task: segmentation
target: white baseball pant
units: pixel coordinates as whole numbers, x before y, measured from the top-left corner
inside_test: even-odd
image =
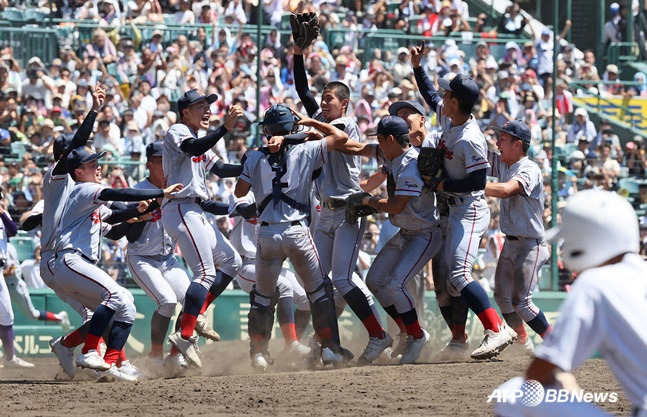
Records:
[[[22,279],[19,279],[16,275],[12,275],[5,278],[6,283],[13,301],[13,302],[24,315],[28,317],[30,316],[34,319],[38,319],[40,315],[39,311],[34,307],[26,284]]]
[[[0,325],[5,326],[12,326],[14,322],[14,317],[9,291],[4,278],[2,275],[2,271],[0,268]]]
[[[200,206],[194,202],[188,202],[185,198],[180,201],[170,200],[162,209],[162,223],[166,232],[180,248],[182,255],[193,274],[193,282],[197,282],[209,290],[216,277],[216,267],[231,277],[235,277],[242,264],[240,256],[226,238],[220,233],[215,231],[206,219]]]
[[[57,296],[79,314],[83,322],[84,323],[89,321],[92,317],[94,308],[91,309],[87,308],[79,302],[65,293],[65,291],[57,285],[54,277],[54,273],[49,263],[55,256],[54,251],[49,251],[41,253],[40,271],[41,277],[43,281],[48,287],[54,291]]]
[[[277,282],[277,286],[279,290],[279,299],[289,297],[293,297],[293,302],[298,310],[309,311],[310,307],[309,301],[306,292],[298,281],[296,275],[291,271],[282,267]],[[251,259],[243,259],[243,266],[235,278],[240,288],[248,294],[251,292],[253,287],[256,282],[255,265],[255,260]]]
[[[415,303],[413,298],[406,287],[408,282],[427,264],[439,249],[442,241],[442,235],[439,227],[431,231],[410,231],[402,229],[386,243],[377,255],[367,274],[367,285],[383,307],[394,305],[398,313],[404,313],[415,308]]]
[[[87,261],[76,253],[69,252],[65,253],[58,253],[57,257],[50,262],[50,266],[54,274],[54,280],[59,287],[65,289],[65,293],[88,308],[95,309],[101,304],[115,311],[114,321],[128,323],[134,323],[136,311],[132,294],[127,290],[116,283],[106,272]]]
[[[191,282],[186,272],[172,254],[162,258],[134,255],[127,255],[127,263],[134,280],[143,291],[152,299],[156,302],[157,306],[156,311],[162,316],[171,318],[174,313],[177,303],[183,304],[186,292]]]
[[[450,271],[448,289],[450,295],[456,297],[460,296],[462,291],[469,283],[473,281],[472,274],[473,265],[477,256],[481,238],[489,226],[490,212],[485,198],[463,198],[462,202],[455,196],[456,205],[451,204],[445,243],[445,258]]]

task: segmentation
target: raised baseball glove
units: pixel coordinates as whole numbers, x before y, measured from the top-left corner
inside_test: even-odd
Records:
[[[295,44],[302,50],[304,50],[309,47],[314,40],[316,40],[319,35],[319,30],[320,28],[318,19],[316,13],[302,13],[298,14],[290,14],[290,23]]]
[[[359,217],[364,217],[373,214],[377,213],[377,210],[373,208],[362,203],[362,199],[367,196],[370,197],[370,194],[365,192],[357,192],[349,196],[346,201],[346,221],[352,225],[356,224]]]
[[[423,147],[421,149],[417,159],[418,167],[419,172],[426,186],[433,191],[436,191],[440,182],[445,179],[444,158],[444,154],[442,150],[437,148]]]

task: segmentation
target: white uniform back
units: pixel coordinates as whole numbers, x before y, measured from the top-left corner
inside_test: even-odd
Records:
[[[437,105],[438,122],[443,128],[442,135],[437,146],[444,151],[444,167],[449,178],[453,180],[458,180],[466,178],[469,173],[482,169],[489,168],[487,157],[487,143],[475,118],[472,114],[469,119],[465,124],[458,126],[453,126],[452,121],[448,118],[442,115],[444,106],[442,102]],[[480,190],[469,193],[451,193],[443,191],[446,194],[458,197],[472,196],[477,197],[484,194],[484,190]]]
[[[319,140],[290,147],[285,154],[286,171],[280,182],[288,185],[282,189],[283,193],[297,202],[303,204],[309,204],[312,185],[310,179],[314,170],[320,168],[327,162],[328,154],[325,140]],[[241,178],[250,183],[257,202],[262,202],[267,196],[272,194],[272,188],[275,175],[266,156],[261,151],[254,151],[249,154],[244,166]],[[258,217],[258,222],[266,222],[270,224],[297,221],[306,219],[310,214],[294,208],[282,201],[278,202],[277,206],[273,208],[274,202],[270,201],[267,207]]]
[[[441,223],[436,203],[436,193],[423,189],[424,183],[420,175],[417,164],[417,159],[419,152],[415,147],[411,147],[401,155],[391,160],[386,160],[378,145],[371,145],[375,148],[378,164],[384,164],[388,172],[395,180],[395,195],[409,196],[413,197],[407,204],[403,212],[399,214],[389,214],[389,220],[395,226],[405,230],[412,230],[421,231],[433,229]]]
[[[76,183],[69,196],[62,215],[60,225],[56,232],[55,251],[59,252],[69,250],[79,251],[85,256],[95,262],[99,261],[101,256],[100,249],[102,236],[109,230],[110,226],[103,223],[104,219],[111,215],[112,211],[105,206],[105,202],[98,199],[101,191],[107,187],[99,184],[87,183]]]
[[[647,409],[647,330],[647,282],[647,265],[638,254],[627,254],[620,263],[605,266],[585,271],[579,275],[566,299],[560,309],[559,317],[551,333],[542,344],[536,348],[534,356],[552,363],[568,372],[577,367],[599,350],[625,391],[632,404],[643,409]]]
[[[45,252],[53,250],[56,239],[55,233],[59,225],[65,207],[65,203],[75,184],[73,179],[67,173],[63,175],[54,175],[53,171],[56,165],[55,163],[47,172],[43,179],[43,197],[44,203],[41,230],[41,251]],[[61,161],[58,163],[65,163],[65,161]]]
[[[8,236],[3,222],[0,219],[0,259],[3,260],[7,260],[8,254]],[[0,277],[1,279],[2,272],[1,270],[0,273]]]
[[[169,128],[163,140],[163,168],[165,175],[165,184],[170,185],[178,183],[183,184],[184,188],[177,194],[176,198],[199,197],[206,200],[209,199],[206,183],[206,173],[215,162],[218,157],[210,150],[202,155],[195,157],[183,152],[180,148],[182,142],[186,139],[197,138],[197,134],[184,124],[178,123]]]
[[[151,212],[152,216],[146,223],[139,238],[134,242],[128,244],[128,255],[149,256],[167,256],[173,254],[174,250],[174,245],[169,235],[164,231],[161,220],[162,213],[160,207]],[[159,189],[146,179],[132,187],[136,189],[153,190]]]
[[[362,157],[345,154],[337,151],[329,151],[327,154],[327,162],[323,168],[322,173],[316,181],[318,186],[320,200],[325,203],[331,198],[343,199],[353,193],[361,191],[359,178],[362,166]],[[350,140],[361,142],[361,136],[360,129],[352,118],[348,117],[341,117],[329,123],[333,125],[344,125],[343,131],[348,135]],[[323,117],[320,108],[313,116],[314,119],[328,123]]]
[[[241,256],[250,259],[255,259],[256,255],[256,243],[258,239],[258,229],[259,227],[257,218],[247,220],[237,215],[234,219],[234,225],[229,236],[229,240],[232,245],[238,252]],[[243,203],[252,204],[256,203],[253,193],[251,192],[237,200],[232,194],[230,197],[230,212],[233,212],[236,206]]]
[[[500,154],[488,151],[488,160],[492,169],[487,173],[497,178],[502,183],[515,179],[522,185],[523,191],[509,198],[500,199],[501,210],[500,217],[500,225],[502,232],[508,235],[519,237],[534,238],[542,241],[545,233],[543,223],[544,197],[542,176],[541,171],[537,164],[526,157],[509,167],[504,163],[500,161]]]

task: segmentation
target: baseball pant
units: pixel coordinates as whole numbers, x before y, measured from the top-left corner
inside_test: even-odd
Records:
[[[277,286],[279,290],[279,299],[288,297],[292,297],[295,305],[298,310],[309,311],[310,307],[309,301],[305,291],[297,279],[295,274],[285,268],[282,268],[277,281]],[[256,282],[255,265],[255,260],[251,259],[244,259],[242,268],[238,273],[235,278],[240,288],[248,294],[252,291],[253,287]]]
[[[177,303],[183,304],[185,295],[191,281],[188,277],[186,272],[172,254],[163,258],[133,255],[127,255],[127,262],[133,278],[140,288],[152,299],[157,303],[157,307],[156,311],[162,316],[171,318],[174,313]]]
[[[435,296],[439,307],[445,307],[450,305],[450,296],[448,289],[449,268],[445,254],[446,238],[446,232],[448,221],[448,216],[441,216],[442,243],[438,252],[432,259],[432,270]]]
[[[54,274],[50,265],[49,262],[54,258],[55,254],[53,251],[49,251],[41,253],[40,271],[41,277],[43,281],[48,287],[54,291],[57,296],[79,314],[83,322],[83,323],[88,322],[91,318],[94,310],[87,308],[79,302],[65,293],[65,291],[57,285],[54,279]]]
[[[415,303],[413,298],[406,287],[410,279],[414,277],[432,258],[439,250],[442,239],[440,228],[436,228],[431,231],[410,231],[401,229],[397,234],[390,239],[377,255],[367,274],[367,285],[383,307],[394,305],[398,313],[405,313],[415,308]]]
[[[450,210],[445,245],[445,258],[450,271],[448,289],[450,296],[459,297],[462,291],[469,283],[473,281],[472,274],[473,265],[477,256],[481,237],[487,229],[490,219],[490,211],[484,198],[469,198],[464,198],[462,203],[450,206]]]
[[[360,246],[366,227],[366,218],[362,217],[358,223],[353,226],[345,221],[345,209],[332,210],[324,206],[320,217],[314,237],[315,244],[320,258],[322,267],[325,275],[332,273],[332,281],[336,290],[343,296],[358,286],[366,296],[370,304],[374,303],[366,285],[357,274],[353,274],[359,253]]]
[[[57,257],[50,262],[50,266],[54,274],[54,280],[59,287],[65,289],[65,293],[88,308],[93,310],[101,304],[115,312],[113,321],[133,324],[136,311],[132,294],[127,290],[116,283],[106,272],[82,258],[79,254],[67,252],[69,253],[59,253]]]
[[[608,417],[612,416],[590,403],[584,401],[580,402],[573,401],[563,402],[547,402],[542,400],[539,404],[532,402],[527,406],[522,403],[535,399],[531,397],[535,390],[529,389],[528,385],[524,386],[524,379],[521,377],[515,377],[496,388],[505,395],[504,400],[500,401],[494,400],[494,415],[501,417],[551,417],[555,416],[566,417],[579,417],[583,416],[592,417]],[[515,398],[515,394],[519,392],[525,393],[522,398]]]
[[[193,280],[209,290],[216,277],[216,267],[232,278],[236,275],[242,264],[240,256],[230,243],[221,233],[214,231],[213,227],[209,224],[198,204],[192,202],[172,201],[162,207],[162,224],[167,233],[180,248],[182,255],[193,274]]]
[[[546,243],[536,239],[519,238],[519,240],[506,239],[496,267],[495,278],[494,298],[503,314],[507,314],[515,312],[526,322],[533,320],[540,311],[532,301],[532,293],[538,281],[538,273],[543,264],[550,258]]]
[[[33,305],[26,283],[15,275],[10,276],[5,278],[8,289],[13,302],[24,315],[28,317],[32,317],[34,319],[39,319],[40,313]]]
[[[0,326],[12,326],[14,322],[14,317],[9,291],[7,285],[3,276],[2,275],[2,271],[0,268]]]

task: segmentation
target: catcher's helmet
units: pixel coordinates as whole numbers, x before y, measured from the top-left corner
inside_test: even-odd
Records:
[[[563,215],[561,226],[548,230],[545,238],[550,241],[564,240],[562,248],[562,258],[565,266],[573,271],[578,272],[597,266],[619,255],[626,253],[637,253],[639,249],[639,227],[635,211],[628,201],[616,193],[598,190],[585,190],[577,193],[568,199]]]
[[[258,123],[263,125],[267,133],[272,136],[291,133],[295,130],[298,119],[296,117],[288,107],[284,105],[279,104],[271,107],[265,112],[263,120]]]

